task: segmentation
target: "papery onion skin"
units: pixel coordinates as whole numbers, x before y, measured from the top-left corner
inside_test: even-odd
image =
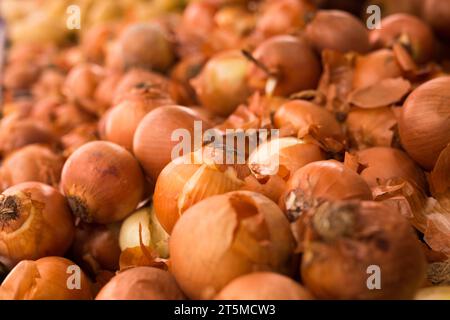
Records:
[[[367,53],[370,49],[369,38],[369,34],[362,22],[352,15],[344,11],[336,10],[319,10],[315,15],[311,22],[308,23],[306,27],[306,35],[319,53],[326,49],[334,50],[345,53],[348,52],[353,51],[361,53]]]
[[[289,223],[274,202],[257,193],[245,191],[237,191],[208,198],[191,207],[180,218],[174,228],[169,243],[171,258],[171,271],[182,289],[190,299],[206,299],[214,297],[222,288],[235,278],[251,272],[262,271],[273,271],[292,276],[292,269],[296,260],[293,254],[295,243],[294,239],[289,229]]]
[[[249,67],[249,63],[243,55],[238,51],[226,51],[212,57],[206,64],[199,75],[191,81],[193,87],[202,106],[220,116],[226,116],[233,112],[237,106],[245,102],[250,94],[250,90],[246,82],[246,75]]]
[[[391,48],[395,42],[400,42],[405,41],[404,45],[409,49],[416,62],[423,63],[428,61],[433,58],[435,49],[434,36],[432,29],[420,19],[414,16],[406,14],[395,14],[382,19],[380,29],[375,29],[370,32],[370,41],[373,48]]]
[[[358,202],[326,203],[315,212],[308,227],[312,238],[304,243],[305,251],[303,257],[301,268],[302,279],[307,287],[318,299],[411,299],[424,282],[426,274],[426,260],[419,241],[410,224],[397,211],[378,202]],[[379,267],[380,275],[380,289],[372,290],[368,286],[375,283],[368,277],[376,274],[372,266]]]
[[[222,300],[312,300],[313,296],[308,291],[298,283],[291,279],[283,275],[269,272],[255,272],[247,275],[244,275],[235,279],[222,289],[215,299]]]
[[[189,131],[191,141],[186,142],[192,149],[194,142],[194,121],[201,121],[203,131],[211,127],[206,121],[202,121],[200,117],[194,112],[188,108],[179,106],[164,106],[166,107],[156,109],[147,114],[142,120],[138,126],[135,133],[133,143],[133,152],[136,157],[144,169],[146,175],[155,181],[161,171],[171,160],[171,154],[174,147],[181,142],[175,141],[171,141],[171,137],[174,131],[185,129]]]
[[[60,257],[49,256],[35,261],[23,260],[11,271],[0,287],[0,300],[89,300],[93,299],[92,286],[87,276],[79,268],[80,272],[76,274],[78,266],[70,260]],[[69,277],[79,277],[79,288],[75,287],[77,281],[72,282]],[[69,284],[73,284],[75,288],[69,288]]]
[[[440,153],[450,141],[450,92],[448,89],[450,86],[450,77],[441,77],[429,81],[420,86],[411,93],[405,102],[402,108],[399,119],[399,131],[401,142],[408,154],[424,168],[428,170],[432,169]]]
[[[53,187],[37,182],[24,182],[7,189],[0,196],[0,222],[1,226],[0,237],[0,255],[13,265],[24,259],[36,259],[51,255],[63,255],[72,243],[74,232],[74,222],[65,198]]]
[[[398,178],[404,179],[413,184],[422,190],[427,190],[427,185],[424,173],[416,163],[404,152],[398,149],[383,147],[374,147],[356,153],[358,160],[364,167],[360,174],[368,184],[371,187],[382,185],[391,179]]]
[[[24,182],[33,181],[45,183],[56,188],[59,182],[64,161],[63,157],[55,153],[47,147],[38,145],[29,145],[22,148],[5,158],[0,168],[0,188],[3,190],[19,183]]]
[[[297,38],[290,36],[277,36],[268,39],[260,44],[253,53],[253,57],[263,64],[270,70],[274,72],[277,83],[273,94],[282,96],[291,94],[300,91],[315,88],[318,83],[321,69],[320,62],[307,41],[303,37]],[[252,63],[248,74],[250,86],[254,89],[263,90],[269,77],[266,72],[262,70]],[[302,69],[302,73],[297,71]]]
[[[324,200],[334,201],[341,200],[372,200],[372,193],[367,183],[355,172],[347,168],[340,162],[333,160],[313,162],[297,170],[288,181],[286,190],[280,198],[280,206],[291,219],[295,219],[320,202]]]
[[[67,160],[63,169],[61,181],[62,188],[74,215],[87,222],[95,222],[105,224],[115,222],[123,219],[135,209],[142,198],[144,190],[144,180],[142,172],[136,159],[124,148],[112,143],[104,141],[95,141],[86,144],[77,149]]]
[[[148,267],[137,267],[121,272],[111,279],[101,290],[96,297],[96,300],[182,300],[185,298],[172,275],[168,272],[156,268]]]

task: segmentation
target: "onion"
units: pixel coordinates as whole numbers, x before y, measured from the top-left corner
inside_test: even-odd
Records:
[[[64,150],[63,155],[68,158],[74,151],[83,145],[89,142],[93,141],[98,140],[97,123],[87,123],[80,126],[72,130],[63,136],[61,138],[61,144]]]
[[[171,271],[183,291],[191,299],[205,299],[212,298],[231,281],[240,276],[251,272],[262,271],[272,271],[284,274],[291,275],[295,260],[293,253],[295,242],[289,228],[289,223],[274,202],[259,194],[246,191],[237,191],[221,195],[210,197],[194,205],[182,215],[174,228],[169,242],[171,257]]]
[[[62,95],[62,89],[65,78],[65,75],[59,70],[55,68],[48,68],[43,70],[37,82],[33,84],[32,89],[33,96],[37,98],[45,98],[50,96],[60,98]]]
[[[166,71],[172,64],[174,60],[173,50],[165,31],[159,23],[136,23],[129,26],[122,32],[119,38],[119,43],[124,64],[128,68],[137,67],[151,69],[159,71]]]
[[[380,29],[375,29],[370,32],[370,41],[373,48],[391,48],[397,42],[402,44],[408,49],[415,61],[422,63],[426,62],[432,59],[434,55],[435,43],[433,31],[428,25],[418,18],[414,16],[406,14],[395,14],[384,18],[381,22]]]
[[[365,53],[370,50],[369,38],[369,34],[363,23],[355,17],[345,11],[335,10],[320,10],[315,15],[311,22],[310,21],[306,27],[306,35],[318,52],[328,49],[343,52],[356,51],[354,52]]]
[[[335,201],[340,200],[352,200],[356,199],[363,200],[372,200],[372,194],[369,187],[362,177],[355,172],[347,168],[340,162],[332,160],[313,162],[304,166],[295,172],[288,181],[286,190],[280,199],[280,207],[283,209],[290,219],[294,220],[303,215],[304,213],[318,205],[323,200]]]
[[[127,216],[135,209],[142,198],[144,185],[143,176],[138,163],[127,150],[113,143],[102,141],[94,141],[86,144],[79,148],[67,159],[62,172],[61,185],[74,215],[87,222],[95,222],[105,224],[121,220]]]
[[[105,76],[99,83],[94,94],[95,101],[99,104],[100,108],[100,113],[103,114],[113,105],[114,95],[115,97],[115,91],[118,85],[122,79],[122,74],[117,72],[108,72]]]
[[[135,212],[124,220],[120,229],[119,240],[120,249],[123,251],[141,246],[141,244],[157,252],[159,257],[164,258],[168,258],[169,254],[168,242],[169,236],[162,227],[156,216],[154,208],[146,207]]]
[[[180,290],[172,275],[165,271],[149,267],[136,267],[120,273],[111,279],[101,290],[96,297],[96,300],[180,300],[184,299],[184,295]]]
[[[0,299],[5,300],[91,300],[93,296],[91,283],[85,274],[79,269],[79,274],[74,272],[78,266],[71,261],[65,258],[48,256],[35,261],[23,260],[9,274],[0,287]],[[79,287],[69,287],[71,276],[80,278],[72,283],[75,285],[79,284]]]
[[[388,107],[383,108],[367,109],[357,108],[353,108],[348,114],[346,121],[347,133],[352,147],[360,150],[372,147],[388,147],[393,146],[395,130],[397,123],[396,117],[392,109]]]
[[[222,300],[312,300],[313,298],[309,292],[299,284],[287,277],[279,274],[268,272],[256,272],[236,278],[232,281],[220,291],[216,298]]]
[[[105,139],[120,145],[130,151],[132,151],[133,145],[133,137],[137,127],[140,122],[148,112],[160,106],[167,105],[173,105],[174,103],[167,93],[162,91],[159,89],[143,84],[142,86],[137,86],[124,96],[122,102],[112,108],[108,113],[105,124]]]
[[[59,184],[61,173],[64,162],[63,158],[45,146],[35,145],[29,145],[22,148],[5,158],[0,169],[0,177],[1,189],[3,190],[19,183],[31,181],[41,182],[55,187]]]
[[[245,102],[250,94],[246,81],[246,76],[249,64],[243,55],[236,51],[226,51],[214,56],[206,63],[201,72],[191,83],[194,88],[198,98],[202,105],[207,109],[221,116],[226,116],[233,112],[238,105]]]
[[[12,90],[25,90],[29,89],[32,85],[34,83],[38,80],[40,72],[40,68],[36,65],[30,62],[28,63],[20,63],[11,63],[5,68],[3,77],[2,82],[5,88]]]
[[[116,271],[119,267],[119,258],[121,250],[120,250],[118,238],[119,238],[119,224],[103,225],[98,225],[81,223],[76,226],[74,241],[72,247],[72,254],[76,262],[86,270],[95,275],[100,273],[103,270]]]
[[[249,70],[249,83],[252,88],[259,90],[263,90],[266,86],[269,78],[276,79],[276,84],[272,94],[284,96],[303,90],[316,88],[320,75],[320,62],[306,40],[303,38],[296,38],[292,36],[277,36],[268,39],[260,44],[253,53],[253,58],[258,64],[253,63]],[[302,69],[302,73],[297,71]]]
[[[446,0],[425,0],[423,7],[423,14],[424,18],[433,28],[436,32],[447,39],[450,39],[450,1]]]
[[[440,203],[443,206],[450,210],[450,169],[449,171],[450,163],[450,143],[440,154],[432,171],[429,177],[431,193]]]
[[[450,93],[448,89],[450,85],[450,77],[442,77],[427,82],[416,89],[410,94],[404,104],[398,121],[400,138],[403,146],[411,157],[426,169],[431,170],[433,167],[440,153],[450,141]]]
[[[389,179],[400,178],[406,180],[422,190],[426,190],[427,185],[423,171],[409,158],[407,154],[398,149],[383,147],[376,147],[360,151],[356,154],[360,163],[362,164],[364,168],[360,173],[360,174],[368,184],[371,187],[385,184]]]
[[[375,84],[384,79],[401,77],[403,73],[401,68],[392,50],[386,49],[381,49],[362,56],[358,56],[355,63],[353,81],[353,88],[363,88]]]
[[[0,259],[6,259],[6,264],[13,265],[24,259],[36,259],[50,255],[63,255],[72,242],[74,230],[74,223],[65,199],[56,189],[39,182],[25,182],[16,185],[4,191],[0,196]]]
[[[408,299],[413,297],[416,290],[425,282],[426,260],[416,235],[408,222],[396,210],[377,202],[343,202],[334,204],[325,203],[318,208],[310,220],[308,226],[308,231],[311,236],[304,244],[305,250],[303,257],[301,268],[302,279],[309,290],[319,299]],[[369,284],[371,275],[377,276],[373,271],[372,267],[378,267],[381,273],[379,287],[371,290]]]
[[[115,29],[113,24],[99,24],[90,28],[82,34],[81,44],[84,55],[88,61],[95,63],[100,63],[104,62],[106,55],[107,46],[109,41],[114,37],[115,33]]]
[[[192,139],[194,132],[194,121],[201,121],[202,127],[202,131],[207,129],[211,126],[204,121],[194,112],[188,108],[179,106],[164,106],[166,107],[156,109],[147,114],[142,120],[138,126],[135,133],[133,143],[133,150],[134,154],[144,168],[145,172],[151,179],[155,180],[164,167],[171,161],[172,151],[175,146],[180,142],[172,141],[171,137],[174,131],[185,129],[190,133]],[[192,148],[194,141],[189,141],[188,145]],[[202,132],[198,132],[194,134],[199,134]]]

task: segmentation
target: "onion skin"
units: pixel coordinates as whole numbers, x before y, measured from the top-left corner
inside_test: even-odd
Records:
[[[286,190],[280,198],[280,206],[290,218],[294,220],[311,208],[315,206],[321,201],[326,200],[330,201],[345,200],[372,200],[372,194],[369,187],[362,177],[355,172],[347,168],[340,162],[333,160],[313,162],[301,168],[294,173],[288,181]]]
[[[424,63],[432,59],[434,55],[435,43],[434,35],[432,29],[420,19],[414,16],[406,14],[397,14],[386,17],[381,21],[381,28],[372,30],[370,33],[370,40],[372,47],[376,49],[383,48],[392,48],[393,44],[397,42],[402,43],[402,37],[407,37],[404,44],[410,51],[415,61],[419,63]]]
[[[235,279],[222,289],[215,299],[222,300],[312,300],[313,298],[311,294],[304,288],[293,280],[285,276],[279,274],[268,272],[256,272],[244,275]]]
[[[369,34],[362,22],[352,15],[344,11],[336,10],[320,10],[315,15],[311,22],[306,27],[306,35],[316,49],[319,53],[326,49],[334,50],[344,53],[352,51],[360,53],[367,53],[370,49],[369,38]]]
[[[408,154],[424,168],[428,170],[432,169],[440,153],[450,141],[450,93],[448,89],[450,86],[450,77],[440,77],[427,82],[420,86],[411,93],[405,102],[401,111],[399,119],[399,131],[401,142]]]
[[[135,133],[133,143],[133,152],[136,157],[144,169],[146,175],[155,181],[161,171],[171,160],[172,149],[180,142],[176,141],[171,141],[171,136],[175,129],[187,129],[193,138],[194,126],[194,121],[202,121],[202,131],[211,128],[209,124],[201,119],[197,114],[188,108],[179,106],[164,106],[166,107],[156,109],[147,114],[142,120],[138,126]]]
[[[136,267],[131,269],[121,272],[110,280],[101,290],[96,297],[96,300],[182,300],[185,298],[172,275],[166,271],[150,267]]]
[[[304,247],[305,248],[301,268],[302,279],[309,290],[319,299],[411,299],[424,282],[426,274],[426,260],[419,241],[410,224],[395,210],[378,202],[344,202],[335,204],[325,203],[314,213],[308,226],[309,238],[305,240]],[[369,278],[372,273],[366,272],[371,265],[379,266],[381,273],[381,289],[373,290],[368,289]]]
[[[208,198],[189,208],[180,218],[174,228],[169,243],[171,258],[171,271],[183,291],[190,299],[208,299],[213,297],[232,280],[249,272],[264,271],[272,271],[291,275],[295,260],[293,253],[295,241],[289,229],[289,224],[275,203],[260,194],[246,191],[237,191]]]
[[[2,190],[23,182],[33,181],[40,182],[56,187],[59,182],[64,161],[62,156],[58,155],[45,146],[35,145],[29,145],[22,148],[5,158],[0,169],[0,184]]]
[[[70,267],[77,266],[73,262],[65,258],[48,256],[35,261],[23,260],[9,274],[0,287],[0,300],[89,300],[93,299],[92,286],[86,275],[81,270],[80,277],[80,288],[69,289],[68,286],[70,275],[76,276],[74,272],[68,272]]]
[[[400,178],[406,180],[422,190],[427,190],[427,185],[424,173],[418,166],[407,154],[400,150],[394,148],[378,147],[363,150],[356,153],[359,161],[365,168],[359,173],[371,188],[386,183],[389,179]]]
[[[251,93],[246,82],[246,76],[249,64],[245,57],[238,51],[226,51],[213,56],[206,64],[199,75],[191,81],[193,87],[202,106],[220,116],[226,116],[232,113],[238,105],[244,103]]]
[[[74,215],[86,222],[95,222],[103,224],[115,222],[123,219],[135,209],[142,198],[144,190],[144,179],[138,163],[127,150],[113,143],[102,141],[95,141],[86,144],[77,149],[67,160],[63,169],[61,181],[62,188]]]
[[[319,80],[321,70],[320,61],[305,38],[296,38],[292,36],[277,36],[268,39],[263,42],[257,47],[253,53],[253,57],[268,68],[270,70],[275,72],[277,80],[277,84],[273,93],[274,95],[285,96],[299,91],[316,88]],[[248,78],[249,76],[249,85],[254,89],[263,90],[269,77],[265,72],[252,63],[249,69]],[[295,70],[303,70],[301,73]]]
[[[65,198],[54,188],[39,182],[25,182],[14,186],[4,191],[0,196],[0,222],[1,226],[0,237],[0,259],[7,259],[10,265],[14,265],[20,261],[26,259],[32,260],[51,255],[63,255],[72,243],[74,232],[74,222]]]

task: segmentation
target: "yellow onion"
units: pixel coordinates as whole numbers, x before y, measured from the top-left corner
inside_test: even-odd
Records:
[[[317,161],[306,165],[296,171],[289,179],[287,185],[286,190],[280,199],[280,206],[286,213],[290,219],[294,220],[299,217],[322,201],[327,200],[331,201],[344,200],[352,200],[356,199],[363,200],[372,200],[372,194],[368,185],[361,176],[346,167],[340,162],[333,160]]]
[[[82,50],[87,60],[94,63],[103,63],[105,58],[108,42],[114,37],[115,33],[115,29],[113,24],[104,23],[106,24],[98,24],[90,28],[83,33],[81,41]]]
[[[433,28],[438,34],[447,39],[450,39],[450,4],[448,0],[425,0],[423,6],[423,14],[424,18]]]
[[[4,71],[3,80],[3,84],[7,89],[12,90],[26,90],[30,88],[39,78],[40,68],[34,64],[30,63],[11,63],[7,65]]]
[[[273,201],[278,202],[281,195],[284,191],[286,186],[286,182],[283,178],[278,175],[265,176],[257,179],[254,175],[249,175],[244,178],[244,184],[241,188],[241,190],[253,191],[261,194],[267,197]]]
[[[275,113],[274,118],[274,123],[277,128],[281,128],[289,126],[296,130],[298,132],[302,132],[307,133],[309,128],[313,127],[317,127],[321,136],[338,140],[342,140],[343,136],[342,131],[339,124],[331,112],[313,103],[303,100],[294,100],[282,104]]]
[[[416,294],[414,298],[416,300],[450,300],[450,286],[432,286],[434,287],[429,287],[420,289]]]
[[[276,36],[263,41],[254,51],[252,57],[254,62],[249,69],[248,76],[249,80],[249,84],[253,89],[262,90],[267,89],[267,80],[276,81],[272,94],[282,96],[291,94],[300,91],[315,88],[319,80],[321,68],[319,60],[306,40],[302,37],[298,38],[291,36]],[[297,71],[302,69],[302,73]]]
[[[29,145],[22,148],[5,158],[0,168],[0,184],[2,190],[23,182],[33,181],[40,182],[56,187],[58,186],[64,161],[63,157],[55,153],[47,147],[38,145]]]
[[[243,185],[243,181],[238,178],[236,171],[229,167],[224,170],[212,163],[211,164],[201,161],[191,161],[192,154],[187,155],[176,159],[169,163],[161,172],[156,182],[153,200],[156,215],[164,228],[168,233],[172,232],[173,227],[179,218],[185,211],[198,202],[211,196],[237,190]]]
[[[380,81],[385,79],[401,77],[403,73],[401,67],[392,50],[388,49],[379,49],[381,50],[374,51],[366,55],[356,57],[353,78],[353,88],[363,88],[377,83]]]
[[[246,76],[249,65],[248,61],[239,51],[222,52],[212,57],[206,64],[199,75],[191,81],[199,100],[205,108],[221,116],[226,116],[233,112],[238,105],[244,103],[250,94],[250,90],[247,85],[246,80]]]
[[[94,114],[101,113],[103,110],[99,110],[99,106],[95,99],[95,92],[97,87],[104,76],[104,71],[100,66],[93,64],[89,64],[80,64],[71,69],[64,83],[63,92],[70,102],[75,103],[87,111]]]
[[[409,51],[416,62],[423,63],[428,61],[433,58],[435,49],[434,36],[432,29],[420,19],[414,16],[406,14],[393,14],[381,20],[381,24],[379,29],[375,29],[370,32],[370,41],[373,48],[391,48],[397,42],[405,46]]]
[[[395,132],[397,121],[396,117],[392,109],[388,107],[382,108],[367,109],[359,108],[353,108],[348,114],[346,122],[347,133],[351,147],[360,150],[372,147],[389,147],[393,145]]]
[[[11,271],[0,287],[0,300],[89,300],[93,299],[92,286],[88,278],[80,268],[70,260],[60,257],[49,256],[35,261],[23,260]],[[73,281],[69,277],[73,277]]]
[[[202,125],[202,131],[207,130],[210,126],[207,122],[202,120],[197,114],[188,108],[179,106],[163,106],[165,107],[155,109],[146,115],[139,124],[134,135],[133,146],[133,152],[136,157],[144,169],[146,175],[155,181],[162,169],[171,161],[172,151],[175,146],[181,142],[173,141],[171,137],[174,131],[184,129],[189,132],[191,141],[183,141],[192,148],[194,144],[194,122],[199,121]],[[197,132],[196,135],[203,132]]]
[[[75,235],[71,251],[75,261],[84,269],[90,272],[91,274],[96,275],[105,270],[114,271],[119,270],[119,259],[121,250],[120,250],[118,238],[120,225],[116,224],[104,225],[100,225],[81,223],[76,226]]]
[[[37,82],[33,84],[32,89],[33,96],[40,98],[44,98],[50,96],[54,97],[58,97],[58,98],[62,96],[62,89],[65,77],[65,75],[59,70],[55,68],[48,68],[43,70]]]
[[[89,142],[93,141],[98,140],[97,123],[87,123],[81,125],[74,129],[73,129],[66,134],[61,137],[61,144],[64,150],[63,155],[68,158],[74,151],[83,145]]]
[[[172,46],[164,29],[159,23],[136,23],[129,26],[122,32],[119,38],[119,44],[121,49],[121,53],[125,67],[137,67],[151,69],[159,71],[166,71],[172,64],[174,60],[174,56]]]
[[[245,191],[237,191],[207,198],[188,209],[180,218],[173,230],[169,243],[171,258],[171,271],[183,291],[191,299],[207,299],[213,297],[231,281],[240,276],[257,271],[272,271],[288,275],[292,275],[295,259],[294,252],[295,241],[290,231],[288,222],[276,204],[267,198],[257,193]]]
[[[318,52],[328,49],[345,53],[351,51],[362,53],[370,51],[369,34],[363,23],[351,14],[340,10],[319,10],[314,16],[312,20],[306,25],[306,35]]]
[[[144,179],[138,163],[134,157],[125,149],[115,144],[104,141],[95,141],[86,144],[77,149],[67,160],[63,168],[61,180],[62,188],[74,215],[87,222],[95,222],[104,224],[119,221],[126,217],[135,209],[142,198],[144,190]]]
[[[257,176],[267,176],[276,174],[286,179],[298,169],[309,163],[316,161],[325,160],[325,155],[316,144],[308,143],[303,140],[291,137],[290,137],[272,139],[261,144],[250,154],[248,161],[248,165],[251,171]]]
[[[118,85],[122,79],[122,74],[118,72],[109,72],[99,83],[95,90],[94,97],[95,101],[99,104],[100,108],[100,113],[102,114],[106,113],[109,108],[113,105],[113,101],[115,96],[115,91]]]
[[[422,190],[427,190],[427,185],[423,171],[418,166],[415,162],[411,160],[407,154],[400,150],[394,148],[382,147],[375,147],[360,151],[356,153],[359,163],[362,164],[363,168],[360,174],[370,187],[373,187],[384,184],[389,180],[397,178],[403,179],[411,183]]]
[[[215,299],[224,300],[312,300],[313,298],[311,294],[303,287],[298,283],[286,276],[270,272],[255,272],[247,275],[240,276],[232,281],[221,290]]]
[[[111,109],[106,117],[105,128],[105,139],[120,145],[130,151],[132,151],[134,134],[138,125],[145,115],[155,108],[165,105],[173,105],[174,103],[167,93],[159,89],[143,84],[142,86],[138,86],[131,90],[128,94],[124,96],[122,101]]]
[[[443,206],[450,210],[450,152],[450,143],[441,153],[438,158],[434,167],[429,177],[431,193],[440,203]]]
[[[96,297],[96,300],[183,300],[184,296],[172,275],[168,272],[156,268],[146,267],[136,267],[119,273],[108,282],[101,290]]]
[[[450,93],[448,89],[450,85],[450,77],[441,77],[429,81],[421,85],[411,93],[403,105],[398,122],[401,142],[403,146],[411,157],[426,169],[431,170],[441,152],[450,141]]]
[[[325,203],[317,209],[308,224],[309,239],[305,239],[301,271],[302,278],[307,288],[319,299],[411,299],[424,282],[426,274],[426,260],[419,241],[408,221],[395,210],[378,202],[354,202]],[[379,277],[379,284],[375,279]],[[372,284],[376,287],[371,289]]]
[[[169,236],[162,227],[155,213],[155,210],[151,207],[145,207],[135,212],[123,221],[121,228],[120,227],[119,242],[120,248],[122,252],[128,249],[139,247],[141,244],[157,252],[159,257],[164,258],[168,258],[169,254],[168,242]]]
[[[52,187],[39,182],[24,182],[7,189],[0,196],[0,260],[6,259],[6,265],[13,265],[24,259],[36,259],[50,255],[62,255],[69,247],[73,239],[74,229],[74,223],[69,208],[65,199],[57,190]]]

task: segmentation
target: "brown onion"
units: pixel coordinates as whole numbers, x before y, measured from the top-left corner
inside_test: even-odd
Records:
[[[10,90],[26,90],[30,88],[39,78],[40,68],[36,65],[30,62],[28,63],[22,63],[18,62],[8,64],[4,71],[2,82],[5,87]]]
[[[155,181],[161,171],[171,160],[172,150],[179,142],[173,141],[171,137],[173,132],[178,129],[180,130],[185,129],[190,133],[192,141],[185,142],[192,148],[194,141],[194,121],[199,121],[202,125],[202,131],[207,130],[210,126],[207,122],[202,120],[197,114],[188,108],[179,106],[166,106],[154,110],[147,114],[142,120],[138,126],[135,133],[133,143],[133,151],[148,176]]]
[[[295,172],[288,181],[286,190],[280,199],[280,207],[285,211],[289,218],[294,220],[319,203],[324,200],[334,201],[341,200],[372,200],[372,194],[369,187],[362,177],[355,172],[347,168],[340,162],[333,160],[317,161],[306,165]]]
[[[248,61],[239,51],[226,51],[212,57],[203,68],[201,72],[191,83],[194,88],[198,98],[202,105],[207,109],[221,116],[226,116],[233,112],[238,105],[244,103],[250,94],[250,90],[247,85],[246,80],[246,76],[249,65]]]
[[[312,300],[313,298],[311,294],[303,287],[298,283],[287,277],[276,273],[268,272],[255,272],[237,278],[232,281],[219,292],[215,299],[224,300]]]
[[[433,28],[436,32],[447,39],[450,39],[450,0],[425,0],[424,3],[423,14],[424,18]]]
[[[397,211],[378,202],[343,202],[339,203],[325,203],[316,210],[308,225],[309,238],[305,240],[304,251],[301,268],[302,279],[307,287],[317,298],[324,299],[405,299],[412,298],[419,287],[424,283],[426,272],[426,260],[417,237],[408,221]],[[380,277],[379,287],[372,278]],[[371,285],[375,285],[375,289],[371,289]]]
[[[24,259],[36,259],[50,255],[62,255],[69,247],[73,239],[74,225],[70,210],[64,197],[54,188],[39,182],[25,182],[16,185],[4,191],[0,196],[0,260],[6,259],[6,265],[13,265]]]
[[[442,77],[427,82],[416,89],[411,93],[405,102],[401,111],[399,119],[399,132],[401,141],[403,146],[411,157],[426,169],[431,170],[433,167],[440,153],[450,141],[450,93],[448,89],[450,86],[450,77]]]
[[[418,18],[414,16],[406,14],[395,14],[387,17],[382,20],[381,21],[380,29],[375,29],[370,32],[370,41],[373,48],[391,48],[397,42],[405,46],[409,51],[416,62],[423,63],[428,61],[433,58],[435,46],[434,39],[434,35],[432,30],[428,25]]]
[[[366,149],[357,153],[358,161],[364,166],[360,174],[368,184],[371,187],[385,184],[389,179],[400,178],[406,180],[422,190],[426,190],[427,185],[423,171],[411,160],[407,154],[400,150],[386,147],[377,147]]]
[[[101,290],[96,297],[96,300],[183,300],[184,296],[172,275],[168,272],[156,268],[146,267],[136,267],[119,273],[108,282]]]
[[[105,59],[108,42],[113,38],[115,34],[115,30],[114,25],[110,24],[98,24],[86,30],[82,35],[81,44],[83,52],[88,61],[95,63],[102,63]]]
[[[316,88],[320,75],[320,64],[319,60],[308,43],[303,37],[297,38],[290,36],[277,36],[268,39],[260,44],[253,53],[253,58],[258,64],[253,63],[248,71],[249,83],[252,88],[259,90],[265,90],[269,78],[276,79],[276,84],[272,94],[284,96],[303,90]]]
[[[369,38],[369,34],[366,28],[362,22],[352,15],[344,11],[336,10],[319,10],[315,15],[311,22],[308,23],[306,27],[306,35],[316,49],[319,53],[326,49],[328,49],[345,53],[347,52],[354,51],[360,53],[367,53],[370,49]]]
[[[89,142],[93,141],[98,140],[97,123],[87,123],[79,126],[61,137],[61,144],[64,150],[63,155],[68,158],[74,151],[83,145]]]
[[[122,32],[119,38],[119,43],[124,64],[126,68],[137,67],[151,69],[159,71],[165,71],[171,66],[174,60],[174,56],[172,46],[164,29],[159,23],[137,23],[129,26]]]
[[[128,94],[124,96],[122,101],[111,109],[106,117],[105,128],[105,139],[122,146],[132,152],[134,134],[140,122],[148,112],[156,108],[165,105],[173,105],[174,103],[167,93],[159,89],[143,84],[132,89]]]
[[[122,74],[117,72],[109,72],[99,83],[94,94],[94,98],[100,107],[99,112],[103,114],[113,105],[113,101],[115,96],[115,91],[122,78]]]
[[[212,298],[232,280],[247,273],[259,271],[272,271],[284,274],[291,275],[295,260],[293,253],[295,244],[294,239],[289,229],[289,223],[275,203],[260,194],[246,191],[237,191],[207,198],[191,207],[180,218],[174,228],[169,242],[171,257],[171,271],[183,291],[191,299],[205,299]]]
[[[115,144],[104,141],[94,141],[86,144],[79,148],[67,159],[62,172],[61,185],[74,215],[87,222],[95,222],[105,224],[121,220],[130,214],[137,206],[143,197],[144,179],[139,164],[127,150]]]
[[[11,154],[3,160],[0,170],[0,180],[1,190],[3,190],[19,183],[24,182],[32,181],[41,182],[56,187],[60,181],[61,173],[64,162],[63,157],[55,153],[47,147],[38,145],[28,145]]]
[[[58,97],[58,98],[62,96],[62,89],[65,78],[65,75],[59,70],[55,68],[48,68],[43,70],[37,82],[33,84],[32,91],[33,95],[38,98],[43,98],[51,96]]]
[[[0,287],[0,300],[89,300],[93,299],[92,287],[89,280],[82,270],[76,271],[79,267],[70,260],[60,257],[51,257],[49,256],[35,261],[23,260],[11,271]],[[72,282],[69,276],[80,278]],[[74,287],[69,287],[69,284],[74,285]],[[79,274],[74,272],[80,272]]]

